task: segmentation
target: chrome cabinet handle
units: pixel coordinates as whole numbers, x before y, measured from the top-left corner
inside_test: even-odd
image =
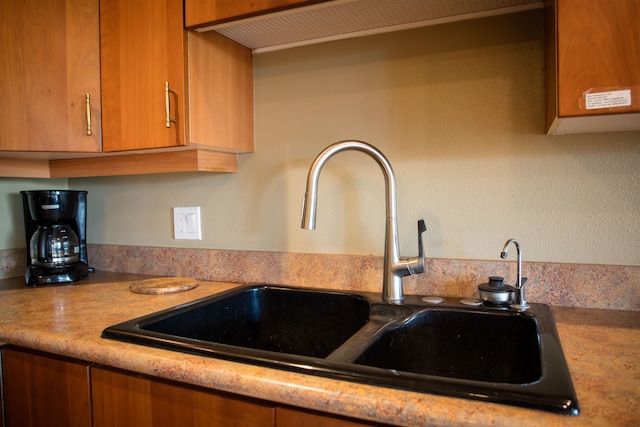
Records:
[[[91,120],[91,107],[90,94],[86,92],[85,96],[86,100],[86,120],[87,126],[86,135],[91,137],[92,133]]]
[[[166,123],[166,127],[169,128],[171,127],[171,123],[177,123],[177,120],[171,118],[170,109],[170,93],[174,93],[175,95],[175,91],[171,90],[169,87],[169,82],[164,82],[165,90],[165,103]]]

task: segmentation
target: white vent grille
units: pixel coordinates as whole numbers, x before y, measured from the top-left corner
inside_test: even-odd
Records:
[[[258,52],[326,41],[448,22],[542,7],[542,1],[538,0],[338,0],[325,3],[208,27],[198,31],[214,30]]]

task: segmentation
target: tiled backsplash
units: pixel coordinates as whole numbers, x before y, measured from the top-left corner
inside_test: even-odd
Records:
[[[235,282],[259,282],[298,286],[346,289],[380,292],[382,277],[382,257],[363,256],[237,251],[106,245],[88,245],[90,265],[98,270],[165,276],[185,276],[203,280]],[[627,266],[523,262],[523,277],[527,277],[526,294],[529,301],[561,306],[640,311],[640,266]],[[453,296],[477,296],[477,285],[487,281],[488,276],[504,276],[507,284],[515,282],[515,262],[438,259],[427,259],[425,273],[404,278],[404,290],[406,294]],[[24,273],[24,250],[0,250],[0,278],[20,276]]]
[[[25,273],[26,263],[26,249],[9,249],[9,250],[0,250],[0,279],[20,276]]]

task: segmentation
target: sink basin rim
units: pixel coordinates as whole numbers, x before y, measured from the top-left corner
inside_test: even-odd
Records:
[[[101,337],[132,343],[273,368],[405,390],[516,405],[569,415],[579,415],[578,403],[561,347],[550,308],[546,305],[534,303],[528,313],[518,313],[514,311],[505,314],[503,308],[462,306],[455,298],[445,298],[445,303],[436,305],[421,302],[419,297],[406,296],[404,306],[390,305],[381,301],[380,295],[367,292],[303,288],[264,284],[249,284],[163,310],[106,328]],[[287,354],[177,337],[146,330],[144,336],[140,337],[140,327],[151,321],[170,316],[176,309],[185,310],[233,295],[244,289],[269,288],[311,292],[346,294],[364,298],[370,303],[371,313],[399,308],[406,311],[442,310],[480,310],[502,315],[534,316],[539,322],[540,349],[543,362],[541,379],[533,383],[523,384],[493,383],[405,372],[361,365],[328,357],[321,358]],[[560,390],[549,390],[547,384],[551,371],[562,379]],[[549,355],[562,366],[549,367],[546,360]],[[381,334],[377,333],[369,340],[363,339],[365,348]],[[391,324],[409,316],[400,315],[386,323]],[[370,314],[371,320],[378,314]]]

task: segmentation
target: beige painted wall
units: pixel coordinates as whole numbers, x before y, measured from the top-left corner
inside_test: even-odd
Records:
[[[384,181],[376,163],[361,153],[341,153],[329,161],[320,179],[317,229],[313,232],[299,229],[299,214],[307,170],[316,154],[335,141],[354,138],[370,142],[386,154],[396,172],[401,250],[404,257],[416,254],[416,221],[423,217],[427,221],[426,250],[430,258],[498,259],[503,243],[512,236],[520,240],[525,260],[639,265],[640,254],[640,132],[551,137],[544,136],[542,11],[536,11],[317,45],[257,55],[255,61],[256,153],[240,156],[238,174],[181,174],[69,180],[69,188],[89,190],[89,243],[273,251],[364,254],[382,254],[384,237]],[[202,206],[203,241],[172,240],[172,206]],[[6,247],[21,240],[4,239]]]
[[[60,189],[68,189],[68,180],[64,179],[26,179],[0,178],[0,250],[26,247],[24,231],[24,223],[22,201],[20,191],[27,190]]]

